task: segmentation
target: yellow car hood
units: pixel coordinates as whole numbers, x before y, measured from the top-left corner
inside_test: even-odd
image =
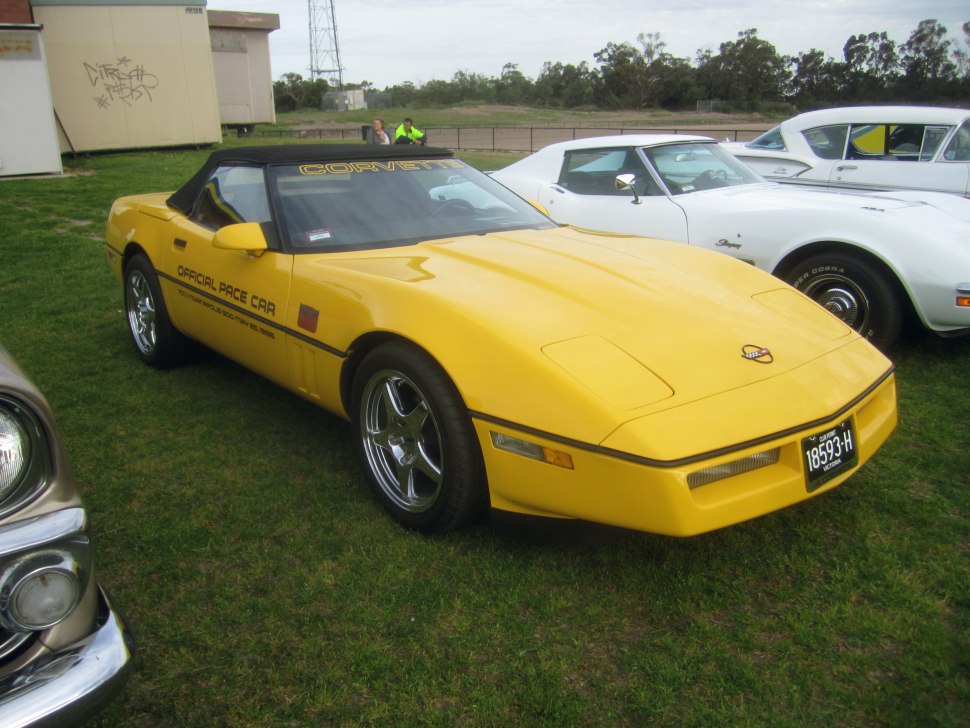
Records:
[[[463,237],[339,257],[321,256],[314,264],[392,281],[394,307],[366,307],[375,327],[396,330],[427,348],[450,372],[471,411],[584,442],[601,443],[624,422],[709,399],[714,420],[722,416],[712,397],[782,378],[764,390],[778,397],[787,374],[826,358],[821,370],[838,370],[839,350],[856,341],[865,355],[844,356],[846,369],[812,404],[804,402],[804,373],[793,389],[798,405],[772,409],[771,418],[752,427],[725,427],[724,437],[736,443],[739,429],[766,433],[808,422],[833,403],[843,406],[889,369],[889,363],[845,325],[776,278],[729,257],[680,244],[634,237],[593,235],[567,228]],[[757,390],[740,399],[757,405]],[[744,412],[732,412],[733,420],[743,420]]]

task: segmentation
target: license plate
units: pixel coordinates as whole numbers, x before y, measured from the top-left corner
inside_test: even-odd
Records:
[[[806,469],[806,486],[810,493],[841,473],[857,465],[858,459],[854,432],[851,419],[847,419],[828,431],[802,439],[802,451]]]

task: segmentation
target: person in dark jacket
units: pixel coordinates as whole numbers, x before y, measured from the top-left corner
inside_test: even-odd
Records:
[[[384,119],[377,117],[372,121],[372,126],[367,132],[366,143],[377,145],[388,145],[396,143],[390,132],[386,129]]]

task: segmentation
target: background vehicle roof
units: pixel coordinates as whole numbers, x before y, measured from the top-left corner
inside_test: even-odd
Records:
[[[613,147],[650,146],[677,143],[700,142],[715,142],[713,138],[704,136],[669,134],[627,134],[590,137],[551,144],[543,149],[553,148],[566,150],[575,149],[587,149]]]
[[[784,126],[793,126],[799,128],[808,128],[824,124],[843,123],[922,123],[957,124],[970,115],[970,109],[910,106],[860,106],[858,107],[841,107],[805,112],[783,122]]]
[[[309,145],[284,145],[229,148],[213,152],[199,171],[166,200],[169,206],[186,214],[190,211],[201,190],[215,168],[227,164],[249,164],[254,165],[339,162],[354,161],[377,161],[399,159],[429,159],[454,157],[453,152],[447,149],[410,145],[317,144]]]

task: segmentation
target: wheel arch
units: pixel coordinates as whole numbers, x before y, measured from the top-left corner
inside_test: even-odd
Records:
[[[137,255],[144,255],[154,267],[154,263],[147,249],[136,241],[130,241],[125,247],[121,259],[121,269],[124,270],[130,260]]]
[[[383,344],[395,341],[405,343],[421,351],[433,360],[444,370],[442,363],[422,346],[411,339],[391,331],[370,331],[359,336],[348,349],[348,353],[340,373],[340,399],[345,412],[351,415],[353,392],[353,384],[361,364],[368,354]]]
[[[907,318],[915,317],[922,318],[915,305],[913,297],[898,272],[883,258],[870,250],[848,243],[836,241],[818,241],[800,247],[787,253],[774,267],[772,274],[787,282],[789,275],[794,268],[805,260],[815,255],[829,253],[839,253],[852,256],[871,264],[884,275],[886,279],[894,289],[900,300],[904,302],[905,314]]]

